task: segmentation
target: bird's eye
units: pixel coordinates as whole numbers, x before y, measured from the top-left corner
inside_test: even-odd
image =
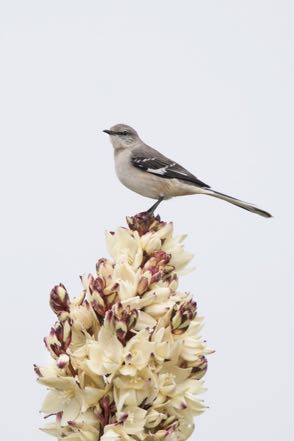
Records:
[[[123,131],[122,134],[123,135],[125,136],[129,134],[128,133],[127,131]]]

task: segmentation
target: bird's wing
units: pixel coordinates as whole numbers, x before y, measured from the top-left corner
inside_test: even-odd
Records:
[[[151,148],[145,149],[137,148],[132,151],[131,160],[132,165],[144,171],[158,176],[158,177],[171,179],[174,178],[183,180],[203,188],[210,188],[210,186],[201,181],[187,170],[177,163],[172,161],[157,151]]]

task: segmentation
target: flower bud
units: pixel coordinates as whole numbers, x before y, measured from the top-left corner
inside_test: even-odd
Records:
[[[138,311],[134,309],[132,311],[129,306],[125,307],[120,303],[116,303],[118,304],[114,305],[111,312],[113,312],[113,321],[115,330],[118,338],[122,344],[124,344],[129,330],[133,329],[136,323],[138,316]]]
[[[103,290],[105,287],[105,282],[103,278],[99,276],[98,275],[95,279],[94,276],[91,280],[90,288],[92,292],[99,292],[97,293],[103,294]]]
[[[173,334],[179,335],[185,332],[189,326],[191,321],[195,318],[197,311],[197,304],[191,300],[187,301],[189,302],[184,302],[180,305],[176,304],[173,309],[171,317],[171,326]]]
[[[64,321],[66,322],[61,323],[57,323],[51,330],[49,336],[44,339],[45,344],[47,348],[53,357],[54,358],[58,358],[62,354],[66,352],[71,342],[71,326],[68,320]]]
[[[61,321],[64,321],[67,317],[69,312],[69,308],[70,302],[69,296],[65,287],[63,284],[60,284],[55,286],[52,290],[50,294],[50,306],[55,314],[56,314]]]
[[[165,225],[165,223],[160,221],[160,217],[158,216],[155,217],[154,215],[147,212],[143,212],[136,215],[132,217],[127,217],[127,222],[129,226],[129,228],[133,231],[137,231],[140,236],[142,236],[148,232],[151,231],[158,231],[161,227]]]
[[[205,356],[200,356],[198,361],[195,367],[195,364],[192,369],[191,378],[199,380],[205,375],[207,370],[208,364],[207,360]]]
[[[71,327],[69,321],[65,321],[63,325],[63,330],[62,341],[64,345],[65,349],[66,350],[70,344],[71,340]]]
[[[166,253],[166,252],[162,250],[157,250],[159,251],[155,251],[152,253],[152,257],[154,257],[158,263],[162,265],[166,265],[170,261],[171,257],[171,255]]]
[[[147,261],[144,266],[143,271],[144,272],[148,270],[152,272],[152,274],[154,274],[161,270],[165,271],[164,270],[164,269],[169,262],[171,258],[171,255],[170,255],[165,252],[161,250],[152,253]],[[171,272],[169,271],[174,269],[169,268],[168,267],[167,272]]]
[[[90,302],[99,320],[100,323],[103,318],[104,318],[106,310],[105,304],[103,299],[99,293],[97,292],[95,292],[92,296]]]
[[[175,273],[171,275],[165,280],[168,282],[170,290],[175,292],[177,290],[178,286],[178,277],[176,273]]]
[[[57,365],[59,369],[63,369],[68,366],[69,362],[69,356],[66,354],[62,354],[58,357],[57,361]]]
[[[101,260],[100,258],[96,264],[96,270],[97,276],[99,276],[103,278],[106,284],[109,279],[111,279],[111,278],[113,271],[113,265],[111,261],[107,259],[103,258]]]
[[[140,279],[137,288],[137,294],[140,295],[144,294],[148,289],[152,279],[152,276],[150,272],[148,271],[144,273]]]

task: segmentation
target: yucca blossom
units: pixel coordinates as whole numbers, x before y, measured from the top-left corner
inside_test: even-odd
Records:
[[[44,342],[53,360],[49,367],[35,367],[39,382],[49,388],[41,410],[46,416],[54,419],[41,430],[63,441],[170,440],[185,440],[190,437],[194,429],[194,417],[205,411],[205,405],[199,395],[205,390],[202,379],[207,369],[207,356],[211,351],[200,335],[203,319],[198,315],[197,306],[190,293],[178,291],[178,275],[185,272],[192,257],[183,247],[184,236],[173,236],[173,225],[144,212],[127,219],[129,228],[118,228],[115,232],[107,233],[106,240],[111,259],[101,259],[96,263],[96,275],[89,274],[82,277],[83,289],[80,295],[71,300],[66,288],[61,284],[54,287],[50,295],[50,306],[58,318]]]

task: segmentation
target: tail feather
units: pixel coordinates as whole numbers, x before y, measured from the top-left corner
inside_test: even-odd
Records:
[[[270,218],[273,216],[268,212],[266,211],[261,209],[250,203],[246,202],[240,200],[222,193],[215,191],[211,189],[207,189],[204,193],[213,197],[219,198],[239,207],[251,212],[257,214],[266,218]]]

